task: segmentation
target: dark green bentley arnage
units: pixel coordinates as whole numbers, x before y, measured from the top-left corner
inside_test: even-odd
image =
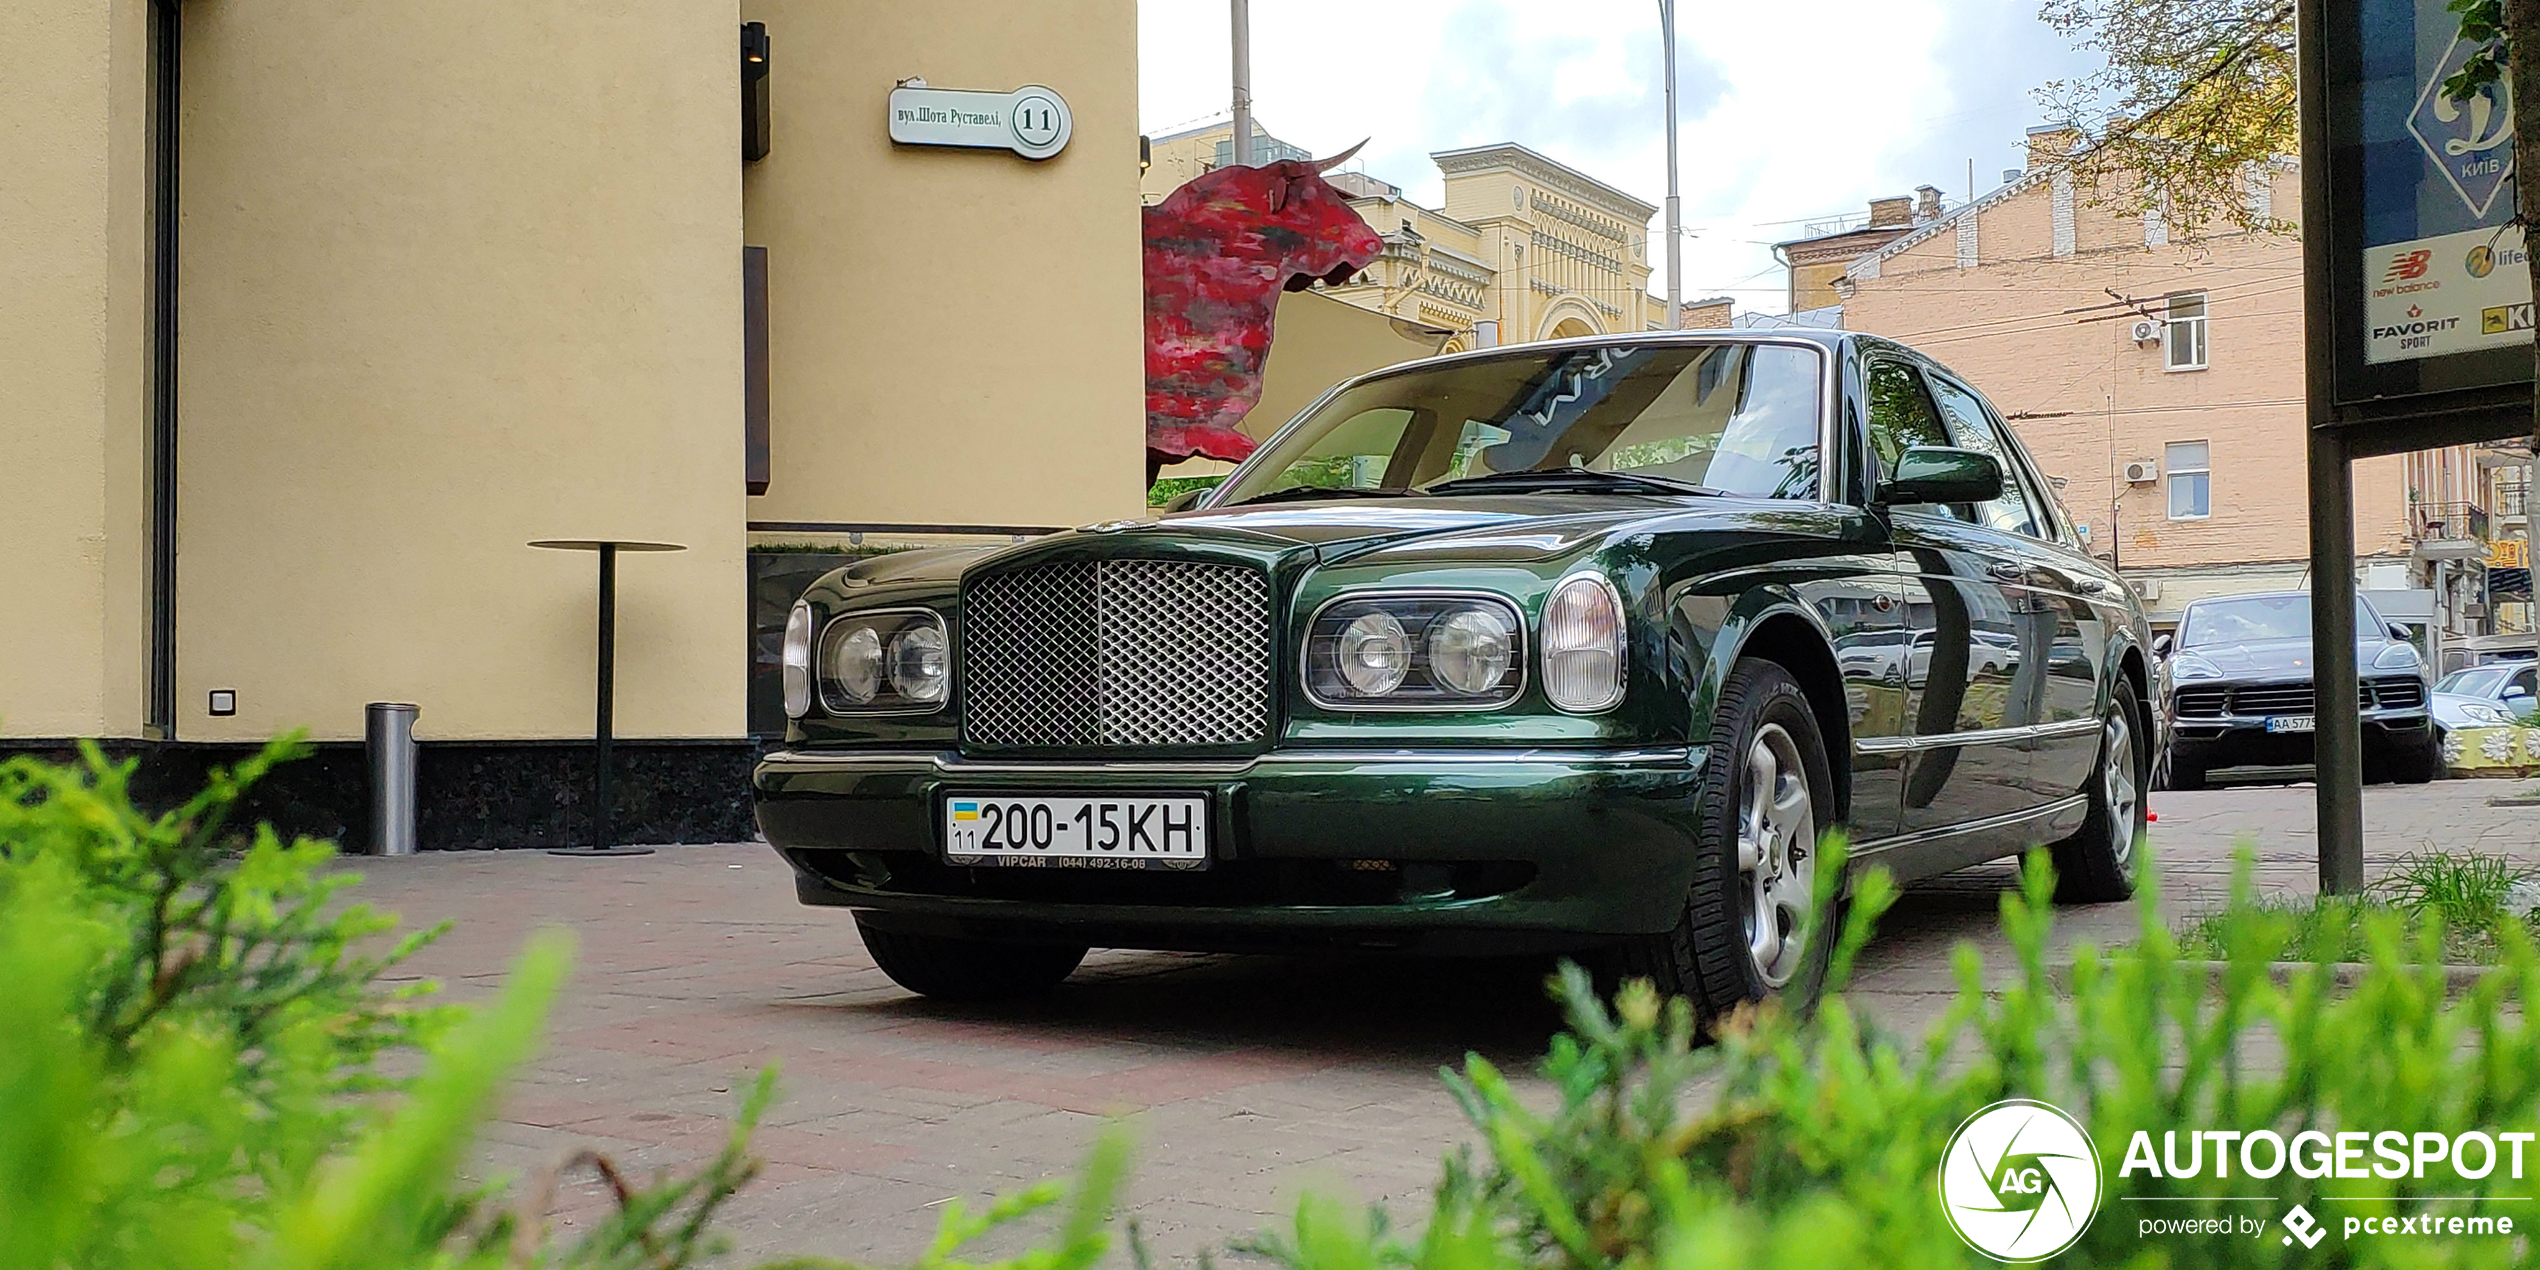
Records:
[[[2143,619],[2127,587],[2089,555],[2019,444],[1979,393],[1912,349],[1861,334],[1713,332],[1572,340],[1448,356],[1363,376],[1327,394],[1193,508],[992,549],[886,555],[827,574],[794,610],[783,648],[789,743],[755,771],[759,823],[795,869],[804,903],[850,907],[879,966],[918,993],[969,998],[1041,990],[1069,975],[1089,946],[1265,950],[1303,945],[1592,952],[1713,1012],[1806,982],[1825,946],[1807,922],[1820,833],[1845,828],[1855,856],[1911,879],[2053,843],[2067,900],[2114,901],[2132,890],[2147,757],[2157,751]]]

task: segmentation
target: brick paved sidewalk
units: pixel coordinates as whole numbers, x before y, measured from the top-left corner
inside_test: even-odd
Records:
[[[1543,960],[1419,961],[1369,956],[1247,958],[1100,951],[1053,997],[1021,1005],[953,1008],[908,996],[873,968],[844,913],[797,907],[786,868],[762,845],[668,848],[650,857],[576,861],[525,851],[363,861],[365,899],[420,922],[452,918],[458,927],[416,965],[462,1001],[487,995],[530,930],[562,925],[580,939],[579,971],[558,1013],[547,1053],[520,1083],[484,1149],[488,1171],[530,1171],[586,1145],[642,1170],[695,1163],[719,1146],[741,1089],[762,1064],[782,1065],[784,1096],[755,1140],[770,1169],[732,1208],[730,1226],[745,1254],[813,1252],[887,1265],[915,1257],[946,1200],[972,1201],[1072,1170],[1108,1116],[1125,1116],[1139,1146],[1129,1210],[1158,1254],[1175,1261],[1277,1222],[1303,1187],[1381,1202],[1416,1218],[1442,1153],[1466,1134],[1436,1072],[1473,1050],[1525,1072],[1558,1022],[1542,994]],[[2225,891],[2236,837],[2258,847],[2262,886],[2307,892],[2314,874],[2309,787],[2156,794],[2154,840],[2172,910],[2212,905]],[[1994,864],[1918,886],[1889,918],[1855,985],[1868,1010],[1903,1028],[1936,1016],[1950,990],[1948,949],[1962,938],[1999,953],[1991,928],[2011,868]],[[2370,866],[2437,845],[2468,845],[2540,863],[2540,814],[2484,806],[2493,781],[2369,790]],[[2124,940],[2138,921],[2130,906],[2066,911],[2059,939]],[[603,1200],[593,1186],[565,1189],[565,1221],[587,1221]]]

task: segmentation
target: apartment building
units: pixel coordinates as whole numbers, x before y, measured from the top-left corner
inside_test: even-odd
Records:
[[[1908,341],[1968,376],[2014,421],[2098,553],[2135,581],[2157,623],[2174,621],[2185,603],[2201,596],[2303,585],[2308,555],[2300,242],[2289,234],[2224,232],[2191,237],[2129,206],[2121,190],[2094,190],[2053,163],[2070,136],[2042,129],[2031,134],[2031,164],[1993,191],[1933,218],[1851,262],[1836,286],[1845,327]],[[2486,575],[2494,492],[2478,452],[2460,448],[2363,460],[2355,473],[2356,548],[2362,585],[2432,626],[2460,635],[2494,629]],[[2298,208],[2299,170],[2289,159],[2248,177],[2251,209],[2263,218]]]

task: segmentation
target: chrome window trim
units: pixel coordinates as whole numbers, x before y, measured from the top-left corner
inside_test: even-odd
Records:
[[[1857,738],[1854,743],[1855,753],[1888,753],[2001,744],[2037,739],[2057,738],[2095,731],[2102,726],[2100,720],[2084,718],[2049,723],[1954,732],[1927,736],[1875,737]]]
[[[1727,343],[1804,348],[1816,354],[1820,365],[1819,502],[1837,503],[1833,441],[1840,425],[1840,350],[1848,336],[1825,339],[1724,329],[1720,330],[1632,332],[1493,346],[1392,365],[1344,380],[1319,395],[1256,446],[1256,456],[1272,452],[1286,435],[1338,395],[1361,384],[1399,375],[1503,357],[1533,355],[1545,350],[1602,346],[1684,346]],[[1215,509],[1219,494],[1238,483],[1255,459],[1247,458],[1197,502],[1191,510]]]
[[[1533,645],[1522,606],[1511,596],[1490,591],[1443,588],[1396,588],[1386,587],[1344,591],[1329,598],[1314,609],[1298,638],[1298,686],[1308,701],[1319,708],[1341,713],[1376,712],[1458,714],[1503,709],[1522,699],[1529,684]],[[1310,663],[1314,633],[1326,612],[1339,603],[1388,598],[1425,599],[1459,599],[1498,604],[1514,620],[1513,629],[1521,644],[1513,661],[1518,672],[1517,684],[1506,696],[1464,704],[1382,704],[1383,699],[1338,703],[1325,700],[1313,691]]]
[[[907,717],[939,714],[951,704],[957,687],[954,681],[954,654],[948,622],[941,611],[920,605],[850,610],[832,614],[820,623],[812,646],[812,674],[814,703],[824,715],[835,718]],[[946,689],[943,699],[930,706],[834,706],[828,696],[823,662],[830,633],[840,622],[912,614],[930,618],[945,635]],[[888,686],[888,648],[886,643],[880,685]]]

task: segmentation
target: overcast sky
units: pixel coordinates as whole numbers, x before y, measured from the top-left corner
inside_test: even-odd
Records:
[[[2032,89],[2087,65],[2035,17],[2036,0],[1689,0],[1678,8],[1686,298],[1731,293],[1742,309],[1781,310],[1785,291],[1767,244],[1799,235],[1806,220],[1865,210],[1866,200],[1932,183],[1954,201],[1965,197],[1971,158],[1979,194],[2019,163],[2022,131],[2041,119]],[[1322,155],[1369,137],[1360,167],[1432,207],[1443,197],[1430,151],[1515,140],[1658,205],[1665,191],[1660,44],[1655,0],[1252,0],[1255,116],[1270,133]],[[1229,93],[1228,7],[1224,0],[1148,0],[1140,6],[1142,128],[1157,135],[1224,114]],[[1652,289],[1663,291],[1663,255],[1653,248]]]

